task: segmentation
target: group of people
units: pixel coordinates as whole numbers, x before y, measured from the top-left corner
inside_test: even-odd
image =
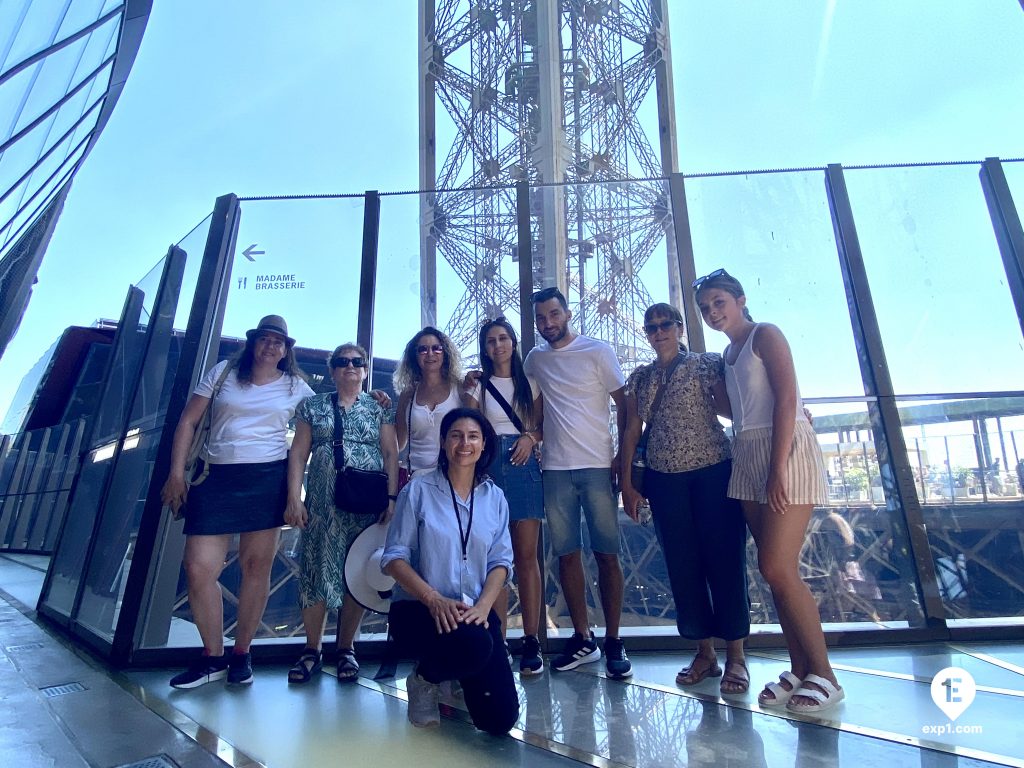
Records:
[[[844,697],[830,666],[816,606],[798,571],[799,553],[814,504],[825,501],[821,453],[801,405],[790,350],[778,327],[751,321],[742,286],[722,269],[695,281],[696,297],[706,323],[730,338],[724,355],[689,353],[681,343],[682,317],[670,304],[649,307],[644,327],[657,359],[625,378],[610,346],[574,331],[565,297],[553,287],[531,297],[541,343],[522,359],[514,327],[502,317],[486,321],[479,333],[480,370],[462,374],[458,351],[443,331],[427,326],[408,341],[394,378],[399,398],[394,414],[384,392],[363,392],[369,357],[358,344],[341,344],[328,359],[335,391],[315,396],[298,369],[285,319],[271,314],[249,332],[243,352],[207,373],[182,413],[163,499],[173,510],[186,504],[184,561],[190,604],[204,647],[202,657],[170,683],[186,689],[226,677],[233,685],[252,682],[250,646],[266,604],[270,572],[282,524],[301,527],[300,598],[307,645],[288,674],[289,683],[305,684],[323,668],[322,638],[328,609],[340,608],[337,679],[350,682],[360,671],[353,646],[364,608],[345,594],[344,566],[352,542],[372,525],[387,526],[378,567],[394,581],[388,628],[401,653],[418,662],[407,682],[410,721],[421,727],[437,724],[441,684],[458,680],[475,725],[491,734],[507,733],[518,717],[519,705],[504,635],[512,573],[517,581],[524,636],[518,653],[521,676],[543,672],[539,635],[544,606],[537,544],[544,519],[574,634],[549,664],[561,672],[604,658],[609,679],[627,679],[633,672],[619,633],[623,594],[618,507],[619,487],[626,513],[636,521],[646,496],[669,572],[681,636],[698,641],[697,656],[676,678],[684,687],[720,675],[722,695],[744,694],[750,686],[743,645],[750,626],[745,564],[746,528],[755,538],[761,572],[772,590],[792,667],[758,695],[760,705],[816,713]],[[342,466],[386,476],[387,504],[378,512],[354,512],[336,506],[335,477]],[[241,585],[234,648],[224,651],[222,599],[218,579],[233,534],[240,534]],[[594,559],[605,630],[603,649],[591,633],[583,558],[585,524]],[[190,447],[205,418],[210,432],[203,453],[210,476],[190,489],[185,468]],[[647,446],[643,493],[636,487],[629,458],[641,441]],[[716,657],[714,638],[727,643],[724,671]],[[608,425],[614,402],[620,443],[615,445]],[[717,418],[733,419],[732,444]],[[296,433],[289,451],[285,434],[294,416]]]

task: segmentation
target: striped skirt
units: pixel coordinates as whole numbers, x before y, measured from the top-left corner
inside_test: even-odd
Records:
[[[767,504],[767,485],[770,463],[772,428],[745,430],[735,437],[732,444],[733,468],[728,488],[728,497]],[[790,503],[795,505],[804,504],[824,505],[828,499],[823,457],[813,429],[807,421],[798,421],[795,426],[793,442],[788,463],[787,488]]]

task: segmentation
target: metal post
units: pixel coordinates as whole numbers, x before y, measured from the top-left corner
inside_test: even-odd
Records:
[[[520,334],[520,352],[523,359],[535,345],[534,314],[532,303],[533,286],[531,217],[530,212],[530,189],[527,181],[518,181],[516,185],[516,208],[518,243],[519,292],[521,321]]]
[[[369,387],[373,377],[373,326],[375,303],[376,278],[379,238],[380,210],[380,196],[376,190],[365,191],[362,252],[357,329],[357,342],[365,348],[369,357],[367,374],[364,386]]]
[[[701,318],[697,309],[692,284],[696,277],[696,271],[683,174],[674,172],[669,179],[669,186],[673,220],[673,227],[679,276],[682,282],[682,304],[681,309],[684,319],[688,345],[691,350],[697,352],[706,352],[706,345]]]
[[[939,592],[935,568],[921,506],[918,499],[875,309],[856,229],[854,217],[841,165],[831,164],[826,169],[825,180],[839,258],[866,395],[877,398],[876,404],[869,403],[869,414],[885,493],[896,505],[890,507],[891,513],[902,508],[903,518],[893,515],[894,533],[906,535],[924,602],[923,609],[926,628],[945,630],[945,612]]]
[[[980,173],[981,184],[984,192],[997,242],[1002,258],[1008,284],[1022,330],[1024,333],[1024,230],[999,158],[990,157],[983,162]]]

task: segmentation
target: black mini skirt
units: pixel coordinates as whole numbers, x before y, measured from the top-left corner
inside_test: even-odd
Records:
[[[186,507],[184,533],[188,535],[215,535],[239,533],[278,528],[284,525],[284,514],[287,502],[287,459],[272,462],[239,464],[211,464],[209,474],[205,481],[189,489]]]

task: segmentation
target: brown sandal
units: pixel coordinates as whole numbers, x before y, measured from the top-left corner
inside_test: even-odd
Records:
[[[725,667],[725,671],[720,686],[720,692],[722,696],[731,695],[742,695],[748,692],[750,683],[749,672],[744,661],[733,661],[727,660]],[[727,685],[735,687],[735,690],[726,690]],[[742,674],[737,674],[737,668],[742,669]]]
[[[717,658],[713,659],[708,659],[703,656],[697,655],[688,667],[682,669],[676,676],[676,684],[683,686],[690,686],[695,685],[710,677],[717,677],[723,674],[721,667],[718,665]],[[698,662],[702,661],[705,665],[701,667],[697,667]]]

